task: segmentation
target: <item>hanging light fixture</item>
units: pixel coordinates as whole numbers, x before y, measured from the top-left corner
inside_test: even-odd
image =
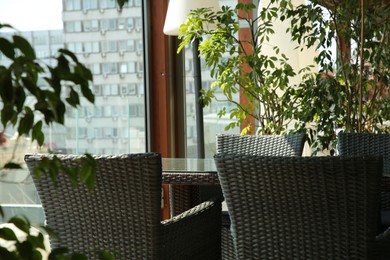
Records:
[[[217,0],[170,0],[169,3],[165,21],[163,30],[164,34],[174,36],[179,36],[179,29],[181,25],[185,22],[190,11],[195,10],[199,8],[211,8],[214,12],[220,10],[219,1]]]

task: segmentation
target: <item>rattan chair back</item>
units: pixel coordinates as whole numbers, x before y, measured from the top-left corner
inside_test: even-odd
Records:
[[[268,259],[375,259],[370,255],[374,250],[375,237],[378,233],[380,176],[382,172],[382,159],[377,157],[364,158],[316,157],[278,157],[216,154],[215,159],[222,188],[231,218],[233,239],[236,250],[237,258],[245,260]]]
[[[389,176],[390,176],[390,134],[382,134],[360,133],[342,133],[344,132],[338,134],[338,151],[340,155],[370,155],[379,156],[383,157],[383,174]],[[386,191],[381,194],[382,222],[384,228],[390,226],[390,192]]]
[[[220,202],[212,201],[205,202],[187,211],[173,219],[161,221],[161,209],[162,167],[160,153],[143,153],[141,154],[111,155],[94,156],[96,164],[96,183],[92,192],[81,184],[75,189],[66,174],[59,174],[56,186],[48,176],[43,176],[39,179],[33,174],[33,178],[44,209],[47,225],[58,234],[60,241],[51,240],[51,248],[66,247],[72,252],[84,253],[89,259],[99,259],[94,252],[106,250],[114,254],[116,259],[220,259],[221,206]],[[82,156],[72,155],[55,155],[60,159],[61,164],[67,167],[79,167]],[[39,160],[44,157],[54,158],[54,155],[25,155],[25,161],[32,174]]]
[[[227,134],[218,134],[216,137],[216,147],[217,153],[234,154],[259,155],[266,156],[301,156],[303,152],[306,135],[302,134],[274,135],[249,135]],[[234,259],[235,255],[234,247],[230,230],[230,222],[228,212],[223,212],[222,243],[222,257],[227,260]],[[221,187],[218,187],[218,192],[222,195]]]
[[[272,135],[249,135],[227,134],[220,134],[216,136],[216,147],[217,153],[243,154],[252,155],[275,156],[301,156],[303,151],[306,138],[305,134]]]
[[[84,253],[93,258],[93,252],[101,250],[108,250],[114,252],[119,259],[133,259],[137,256],[141,259],[155,259],[160,255],[159,248],[155,244],[155,239],[161,232],[160,228],[161,206],[161,181],[162,177],[161,160],[159,154],[136,154],[132,155],[102,156],[94,156],[97,164],[96,177],[96,184],[92,192],[82,185],[77,188],[73,187],[68,177],[64,174],[58,175],[57,186],[47,175],[38,180],[33,176],[45,213],[47,225],[58,233],[60,239],[59,243],[73,251]],[[64,166],[75,167],[80,163],[81,156],[71,155],[56,155]],[[25,160],[32,173],[41,156],[27,155]],[[51,241],[55,249],[58,245],[56,241]]]

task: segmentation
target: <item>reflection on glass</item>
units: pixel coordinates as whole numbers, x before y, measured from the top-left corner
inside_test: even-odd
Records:
[[[65,120],[65,126],[53,125],[44,129],[45,135],[44,151],[51,150],[58,153],[80,154],[88,152],[93,154],[126,153],[144,152],[146,148],[145,143],[145,119],[144,96],[143,59],[142,16],[141,1],[131,1],[120,13],[114,0],[65,0],[63,4],[63,17],[64,30],[22,32],[22,35],[28,39],[37,51],[37,55],[47,64],[51,63],[50,55],[60,48],[67,48],[75,53],[80,61],[88,67],[92,72],[94,80],[90,87],[95,95],[95,104],[90,104],[82,98],[80,109],[68,107]],[[0,56],[0,65],[8,66],[9,62],[2,56]],[[7,136],[12,137],[15,131],[9,128]],[[10,32],[6,37],[12,37]]]
[[[186,47],[185,52],[185,73],[186,95],[186,112],[187,134],[187,157],[192,158],[197,158],[197,133],[196,129],[195,98],[195,91],[193,73],[193,56],[191,47]],[[217,112],[221,106],[229,108],[230,104],[226,102],[217,102],[213,101],[211,105],[203,109],[204,128],[205,154],[205,158],[212,158],[213,154],[215,154],[215,137],[217,133],[239,133],[239,129],[228,130],[230,131],[228,132],[223,129],[230,123],[230,119],[228,117],[224,118],[219,118]],[[202,88],[205,89],[209,88],[213,80],[210,76],[210,69],[201,61]],[[220,0],[220,5],[236,6],[237,2],[236,0]],[[221,101],[223,96],[221,92]],[[239,98],[237,93],[237,95],[237,101]]]

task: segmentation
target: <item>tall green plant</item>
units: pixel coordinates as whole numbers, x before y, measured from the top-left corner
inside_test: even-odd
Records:
[[[14,127],[20,136],[29,136],[41,146],[44,141],[44,136],[41,126],[55,123],[64,124],[64,117],[67,106],[78,107],[82,96],[94,104],[94,96],[89,87],[93,79],[91,71],[79,62],[75,54],[65,49],[58,50],[58,54],[55,58],[56,63],[54,67],[44,64],[36,57],[34,49],[25,38],[16,35],[10,40],[4,37],[0,37],[0,52],[11,61],[9,66],[0,66],[0,74],[1,122],[4,129],[0,134],[0,146],[4,143],[4,130],[8,127]],[[11,250],[6,247],[0,245],[0,259],[14,260],[27,259],[43,259],[42,251],[46,251],[42,232],[37,235],[31,234],[32,225],[25,217],[15,216],[9,220],[9,224],[13,225],[22,232],[26,233],[26,238],[23,242],[17,237],[13,229],[6,227],[0,227],[0,239],[13,244],[15,249]],[[87,154],[81,168],[65,168],[60,165],[58,159],[38,163],[35,175],[49,174],[55,183],[58,174],[65,172],[70,178],[71,182],[76,186],[79,180],[90,189],[94,187],[95,175],[95,163],[93,158]],[[83,260],[87,259],[83,254],[71,252],[66,248],[58,248],[50,252],[48,259],[75,260]],[[99,259],[106,260],[115,259],[110,252],[104,250],[97,253]],[[39,227],[53,238],[57,238],[54,231],[47,227]],[[6,164],[5,168],[21,168],[15,163],[11,161]],[[128,0],[117,0],[120,11]],[[42,76],[49,87],[43,87],[38,80]],[[0,24],[0,30],[4,28],[14,29],[8,24]],[[33,106],[27,101],[28,97],[33,97],[35,101]],[[0,217],[4,214],[0,206]]]
[[[249,125],[241,131],[245,135],[252,127],[256,127],[259,134],[280,134],[286,130],[291,121],[292,112],[297,105],[294,95],[284,93],[290,93],[289,89],[293,87],[289,80],[297,74],[288,61],[288,57],[280,52],[278,46],[273,47],[274,55],[264,54],[264,47],[274,32],[273,21],[279,17],[278,9],[290,5],[288,1],[283,1],[277,6],[269,6],[259,11],[259,15],[254,20],[250,14],[256,10],[256,4],[238,4],[234,9],[223,5],[220,11],[215,12],[207,8],[194,10],[189,14],[186,22],[181,26],[179,38],[183,39],[177,51],[180,51],[195,39],[201,39],[199,46],[200,55],[211,69],[211,75],[215,80],[209,89],[203,90],[202,97],[202,104],[207,105],[213,100],[230,102],[234,104],[233,108],[228,111],[225,107],[218,112],[219,117],[229,114],[231,119],[236,119],[227,126],[226,130],[240,125],[249,117],[254,117],[257,122],[257,126]],[[240,27],[239,23],[246,23],[251,35],[250,40],[243,40],[238,37]],[[248,98],[248,104],[241,104],[233,98],[240,93]],[[222,90],[224,100],[219,100],[215,92]]]
[[[94,103],[94,96],[89,86],[92,81],[92,75],[89,69],[79,62],[76,56],[71,52],[65,49],[59,49],[57,57],[54,57],[56,65],[52,66],[43,63],[36,56],[34,49],[26,39],[16,34],[10,39],[4,37],[0,37],[0,51],[2,55],[8,58],[10,62],[8,66],[0,65],[0,74],[1,120],[4,132],[7,127],[14,127],[18,133],[18,138],[23,137],[31,137],[32,141],[36,140],[39,146],[43,145],[44,137],[42,130],[43,125],[49,125],[55,123],[64,124],[64,118],[66,109],[66,105],[76,107],[80,105],[80,95],[83,95],[90,102]],[[4,167],[17,167],[17,165],[11,161]],[[0,24],[0,29],[5,28],[13,28],[5,24]],[[43,85],[40,80],[42,77],[47,84]]]
[[[75,107],[79,106],[81,96],[93,103],[95,98],[89,86],[92,81],[92,75],[89,69],[79,62],[76,56],[71,52],[65,49],[58,49],[58,55],[54,57],[56,65],[51,67],[38,59],[33,48],[25,38],[15,34],[10,38],[0,37],[0,53],[9,59],[9,66],[0,65],[0,86],[1,110],[0,114],[3,131],[9,127],[16,129],[19,138],[31,136],[32,141],[36,141],[40,146],[45,141],[41,126],[55,123],[64,124],[65,111],[68,105]],[[34,235],[30,233],[31,225],[28,220],[23,217],[12,217],[9,222],[27,235],[26,240],[20,241],[12,229],[6,227],[0,228],[0,238],[13,244],[15,249],[11,251],[4,247],[0,247],[0,259],[41,259],[41,250],[45,251],[42,234]],[[63,172],[69,175],[71,181],[76,185],[79,179],[92,190],[95,180],[95,162],[91,156],[86,155],[82,168],[63,168],[56,159],[50,162],[44,161],[39,164],[36,170],[36,175],[49,174],[55,182],[57,175]],[[65,249],[53,251],[50,256],[54,259],[84,259],[86,258],[78,254],[69,255]],[[21,168],[21,166],[13,161],[14,155],[3,168]],[[0,23],[0,29],[14,29],[9,25]],[[51,235],[55,234],[49,228],[41,227]],[[42,85],[40,79],[44,78],[46,84]],[[3,213],[0,207],[0,216]]]
[[[311,145],[318,150],[335,148],[336,132],[342,130],[350,132],[368,132],[373,133],[390,132],[389,125],[384,122],[390,119],[390,98],[388,94],[388,90],[390,75],[390,1],[364,1],[363,5],[357,0],[335,1],[312,0],[309,4],[300,6],[295,9],[284,8],[282,17],[291,19],[291,25],[289,30],[295,40],[308,47],[315,46],[319,53],[315,61],[322,67],[319,73],[306,78],[294,92],[299,97],[300,107],[294,111],[294,116],[299,122],[298,128],[305,129],[310,122],[313,127],[309,129]]]

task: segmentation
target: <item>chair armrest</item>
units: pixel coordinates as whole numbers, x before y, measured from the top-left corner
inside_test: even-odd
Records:
[[[390,259],[390,228],[389,228],[383,232],[376,237],[376,247],[374,248],[374,252],[375,251],[373,255],[378,258],[374,258],[376,259],[381,259],[379,260],[386,259]]]
[[[164,242],[163,250],[162,254],[164,259],[221,259],[221,200],[210,200],[202,203],[170,219],[161,222],[162,224],[164,239],[162,239]]]

